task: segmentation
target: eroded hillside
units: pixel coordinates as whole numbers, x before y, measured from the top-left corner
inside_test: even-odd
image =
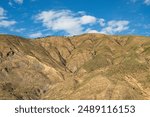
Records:
[[[34,39],[23,39],[20,37],[4,35],[0,35],[0,99],[150,99],[150,37],[134,36],[112,36],[97,34],[85,34],[80,36],[68,37],[48,37],[32,40]]]

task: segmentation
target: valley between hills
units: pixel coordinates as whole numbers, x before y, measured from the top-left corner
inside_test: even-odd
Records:
[[[2,35],[1,33],[0,38],[0,99],[5,100],[74,100],[150,100],[150,37],[138,36],[123,36],[96,34],[85,34],[77,36],[68,37],[58,36],[50,36],[41,38],[33,39],[26,39],[21,37],[9,35]]]

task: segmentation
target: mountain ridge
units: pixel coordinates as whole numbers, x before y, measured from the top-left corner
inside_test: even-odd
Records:
[[[150,76],[149,72],[150,64],[150,37],[138,36],[115,36],[99,34],[83,34],[83,35],[67,37],[59,36],[50,36],[42,38],[34,39],[23,39],[22,37],[7,35],[0,35],[0,99],[94,99],[109,99],[150,99]]]

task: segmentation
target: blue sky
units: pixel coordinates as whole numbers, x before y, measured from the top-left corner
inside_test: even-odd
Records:
[[[51,35],[77,35],[85,33],[99,33],[121,35],[141,35],[150,36],[150,0],[0,0],[0,33],[18,35],[18,36],[29,37],[33,38],[46,36]]]

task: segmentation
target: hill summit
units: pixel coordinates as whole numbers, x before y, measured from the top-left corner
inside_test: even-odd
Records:
[[[30,99],[70,99],[78,99],[82,100],[86,99],[99,100],[113,100],[111,99],[120,100],[141,100],[150,99],[150,37],[136,36],[114,36],[98,34],[82,34],[84,35],[69,37],[49,36],[49,37],[34,39],[25,39],[20,37],[7,35],[0,35],[0,99],[19,99],[23,100]]]

